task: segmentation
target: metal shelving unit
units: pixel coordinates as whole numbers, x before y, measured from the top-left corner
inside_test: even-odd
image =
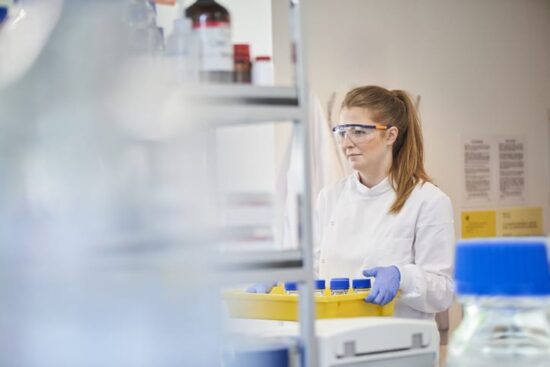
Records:
[[[182,97],[195,104],[194,116],[201,121],[205,121],[217,126],[249,124],[255,124],[265,122],[279,122],[296,121],[302,119],[302,108],[296,88],[288,87],[265,87],[246,85],[221,85],[209,86],[205,85],[182,92]]]
[[[193,119],[206,123],[214,129],[232,125],[251,125],[266,122],[292,122],[295,142],[301,154],[301,165],[302,175],[300,185],[301,189],[297,199],[300,212],[298,229],[299,249],[294,250],[238,251],[226,251],[221,258],[218,265],[225,284],[266,281],[276,279],[282,281],[291,280],[299,282],[300,302],[299,315],[306,315],[300,318],[301,349],[304,354],[303,359],[306,367],[313,367],[317,365],[317,350],[314,326],[315,322],[314,284],[312,260],[312,223],[310,181],[310,148],[308,125],[308,95],[303,46],[301,32],[303,24],[299,0],[291,0],[290,16],[295,25],[292,29],[291,35],[294,45],[296,60],[296,87],[264,87],[245,85],[206,85],[184,91],[184,97],[193,104]]]

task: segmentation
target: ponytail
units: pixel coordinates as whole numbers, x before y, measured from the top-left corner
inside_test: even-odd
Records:
[[[393,147],[393,160],[390,173],[393,185],[396,191],[397,196],[395,201],[390,208],[390,213],[398,213],[402,208],[408,198],[416,185],[420,183],[431,181],[425,171],[424,165],[423,140],[419,117],[417,113],[416,108],[408,94],[404,91],[395,89],[392,93],[402,106],[404,112],[401,114],[401,121],[396,121],[395,124],[399,130],[398,137]]]

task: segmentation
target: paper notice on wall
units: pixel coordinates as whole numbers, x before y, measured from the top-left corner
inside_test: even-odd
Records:
[[[525,139],[521,138],[498,138],[498,150],[499,164],[498,168],[499,178],[499,200],[507,202],[514,201],[524,202],[526,197],[526,149]]]
[[[483,237],[506,236],[535,236],[544,234],[543,208],[539,207],[519,207],[517,208],[507,208],[492,210],[462,211],[461,216],[461,238]]]
[[[461,217],[461,238],[487,237],[492,237],[496,236],[496,210],[486,210],[484,211],[463,211]]]
[[[502,236],[530,236],[543,235],[543,211],[541,207],[532,207],[530,208],[516,208],[502,209],[498,210],[497,231],[497,235]]]
[[[472,138],[463,140],[464,154],[464,198],[466,203],[478,202],[489,203],[492,198],[492,155],[491,142],[485,138]]]

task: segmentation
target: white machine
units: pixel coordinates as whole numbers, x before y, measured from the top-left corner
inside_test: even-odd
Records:
[[[430,320],[422,320],[375,317],[362,318],[330,319],[316,321],[316,331],[318,343],[319,367],[437,367],[439,355],[439,334],[435,322]],[[241,320],[246,322],[238,325],[240,332],[253,333],[259,336],[268,338],[279,337],[289,337],[298,335],[298,323],[290,322],[278,322]],[[288,365],[296,366],[292,362]]]
[[[316,321],[316,332],[318,337],[319,367],[348,366],[358,367],[362,366],[377,367],[434,367],[438,366],[439,346],[439,335],[435,321],[390,318],[371,318],[330,319]]]

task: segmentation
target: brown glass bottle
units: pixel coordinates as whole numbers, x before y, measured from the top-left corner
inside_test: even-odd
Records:
[[[233,49],[231,41],[230,15],[228,11],[214,0],[198,0],[187,8],[184,15],[192,20],[193,28],[199,40],[200,48],[200,73],[201,81],[213,83],[231,83],[233,79]]]
[[[240,83],[251,84],[251,71],[252,65],[250,59],[250,48],[248,44],[234,44],[234,81],[236,83]]]

